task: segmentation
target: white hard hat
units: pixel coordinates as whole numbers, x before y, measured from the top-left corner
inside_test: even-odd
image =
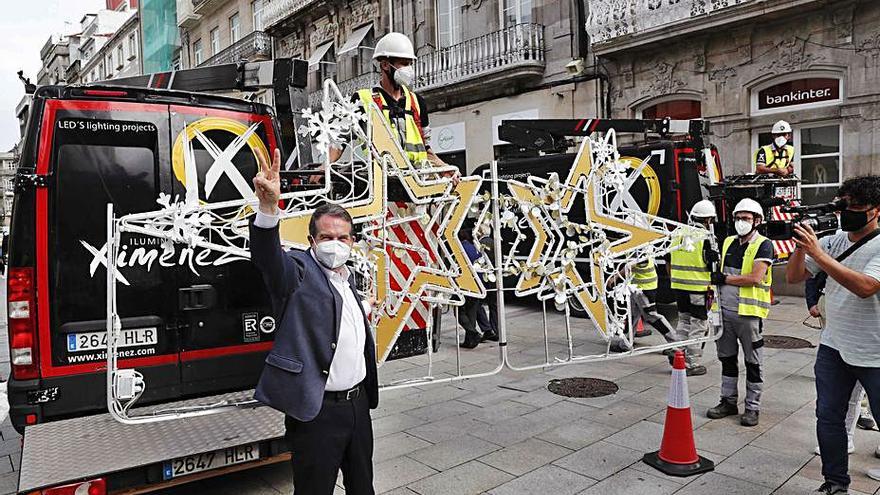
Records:
[[[698,202],[694,205],[690,211],[690,218],[716,218],[716,211],[714,203],[711,200],[705,199]]]
[[[739,212],[749,212],[755,215],[763,218],[764,214],[763,208],[761,206],[758,202],[750,198],[745,198],[738,202],[733,212],[734,215]]]
[[[389,57],[415,60],[416,58],[412,42],[406,35],[396,32],[390,32],[382,37],[376,44],[372,58],[375,60],[381,57]]]
[[[792,129],[789,123],[783,120],[780,120],[774,124],[772,128],[772,134],[780,134],[791,133]]]

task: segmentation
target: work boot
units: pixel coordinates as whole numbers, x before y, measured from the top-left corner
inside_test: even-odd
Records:
[[[857,425],[860,429],[869,430],[873,430],[876,425],[875,421],[869,416],[861,415],[857,421]]]
[[[759,411],[755,410],[745,409],[744,413],[741,417],[741,425],[743,426],[750,427],[757,426],[759,421]]]
[[[694,365],[686,368],[686,376],[697,376],[706,375],[707,371],[706,367],[702,365]]]
[[[626,345],[624,340],[619,338],[614,338],[611,343],[609,347],[609,351],[613,353],[618,353],[629,352],[631,349]]]
[[[496,330],[492,330],[490,331],[484,332],[480,341],[482,342],[489,341],[497,342],[500,340],[499,335]]]
[[[848,495],[848,487],[844,486],[831,482],[825,482],[813,493],[828,495]]]
[[[737,405],[722,398],[717,406],[710,408],[707,412],[707,417],[711,419],[718,419],[738,414],[738,409]]]
[[[466,333],[465,340],[459,345],[463,348],[468,349],[472,349],[477,347],[480,342],[481,338],[479,334],[473,333]]]

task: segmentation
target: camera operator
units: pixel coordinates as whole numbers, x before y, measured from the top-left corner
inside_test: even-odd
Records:
[[[878,216],[880,212],[880,175],[854,177],[845,181],[838,191],[838,197],[846,201],[847,208],[839,214],[842,232],[819,240],[810,225],[800,225],[795,228],[797,248],[788,262],[786,277],[789,283],[798,283],[819,272],[827,273],[825,327],[822,334],[814,368],[817,394],[817,433],[825,481],[816,492],[830,494],[847,493],[850,478],[848,474],[847,435],[845,421],[848,402],[857,380],[865,388],[873,410],[880,410],[880,282],[880,239],[878,235]]]

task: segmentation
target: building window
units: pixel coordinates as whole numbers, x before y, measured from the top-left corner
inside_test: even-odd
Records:
[[[502,24],[507,27],[525,23],[530,23],[532,19],[532,0],[501,0],[500,4],[501,10]]]
[[[456,44],[461,41],[461,4],[460,0],[437,0],[437,7],[438,45],[441,47],[448,47]]]
[[[324,80],[329,79],[336,80],[337,68],[335,52],[335,47],[331,45],[329,49],[319,63],[317,72],[319,77],[318,82],[318,86],[321,87]]]
[[[353,64],[353,76],[355,77],[373,72],[372,51],[365,50],[358,48],[354,51]],[[359,46],[371,47],[375,45],[375,39],[374,30],[370,29],[359,44]]]
[[[840,125],[829,125],[820,127],[804,128],[800,130],[800,168],[799,175],[802,179],[801,192],[804,205],[832,201],[841,182]]]
[[[129,58],[130,60],[135,58],[138,52],[136,42],[136,33],[131,33],[128,38],[129,50]]]
[[[213,56],[218,54],[220,50],[219,28],[215,28],[210,31],[210,37],[211,55]]]
[[[109,50],[107,56],[107,63],[106,67],[107,73],[107,77],[111,77],[113,73],[115,65],[114,63],[113,54],[112,50]]]
[[[701,118],[701,102],[696,100],[682,100],[672,100],[658,103],[654,105],[647,107],[642,110],[642,119],[660,119],[668,117],[672,119],[687,120]]]
[[[841,182],[842,163],[841,148],[841,133],[840,126],[836,124],[826,125],[811,127],[794,127],[791,144],[795,149],[795,172],[802,181],[800,186],[802,204],[809,205],[831,201],[835,196]],[[758,134],[758,146],[769,145],[772,141],[772,135],[768,132]]]
[[[125,59],[124,54],[124,46],[121,44],[117,46],[117,69],[121,69],[123,67]]]
[[[203,61],[203,50],[202,43],[201,39],[194,41],[193,48],[193,55],[194,65],[196,66],[200,65]]]
[[[101,61],[98,66],[98,76],[101,78],[106,78],[106,72],[105,68],[104,63],[105,62]]]
[[[230,44],[236,43],[240,38],[240,18],[238,12],[229,18],[230,40]]]
[[[253,20],[253,31],[263,31],[263,14],[264,0],[254,0],[251,4]]]

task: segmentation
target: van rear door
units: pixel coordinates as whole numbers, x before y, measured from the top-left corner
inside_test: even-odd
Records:
[[[196,248],[180,258],[178,265],[177,307],[180,332],[181,385],[186,395],[199,395],[254,386],[262,370],[265,357],[272,345],[276,325],[269,299],[260,274],[248,258]],[[266,106],[254,105],[254,112],[172,105],[170,109],[172,131],[171,156],[174,194],[185,198],[186,186],[184,146],[187,141],[192,142],[200,200],[206,204],[254,198],[252,179],[258,171],[257,152],[267,156],[276,146],[276,136],[272,118]],[[236,218],[237,209],[217,211],[228,218]],[[185,253],[189,248],[178,246],[178,252]],[[243,246],[243,239],[237,239],[236,245]]]
[[[105,332],[107,252],[106,247],[106,204],[112,202],[117,216],[157,209],[158,194],[172,192],[168,163],[169,134],[167,105],[109,101],[47,100],[46,124],[55,128],[49,137],[52,151],[48,193],[37,197],[38,293],[49,294],[38,303],[41,355],[41,370],[45,387],[59,386],[56,400],[43,405],[46,416],[101,408],[105,403],[106,336]],[[118,261],[118,308],[123,328],[120,368],[136,367],[145,376],[147,387],[142,401],[165,400],[179,395],[179,344],[175,321],[177,302],[174,291],[176,271],[166,267],[158,240],[129,234],[123,236]]]

